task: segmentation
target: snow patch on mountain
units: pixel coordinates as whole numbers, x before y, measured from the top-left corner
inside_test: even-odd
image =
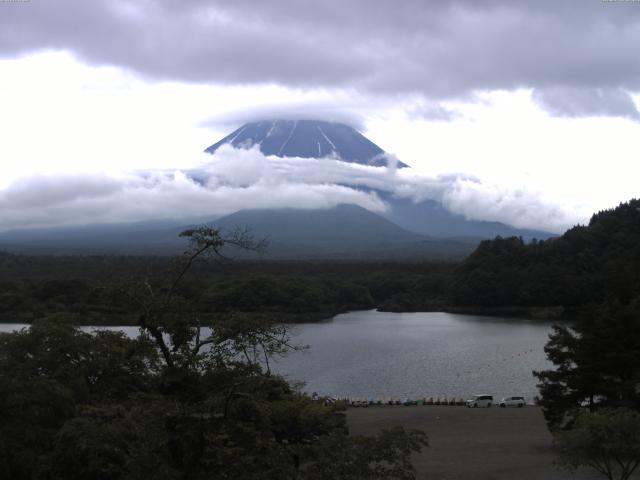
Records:
[[[218,142],[207,148],[205,152],[213,154],[223,145],[229,145],[238,148],[249,148],[254,145],[258,145],[262,154],[267,156],[309,158],[329,158],[338,159],[345,162],[374,166],[387,166],[388,161],[386,152],[365,137],[352,127],[339,123],[314,120],[282,120],[278,119],[247,123]],[[393,160],[398,168],[408,167],[408,165]]]

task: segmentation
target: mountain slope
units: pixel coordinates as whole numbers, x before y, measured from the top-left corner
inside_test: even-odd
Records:
[[[243,210],[220,220],[218,226],[249,225],[260,236],[269,236],[272,240],[269,256],[275,258],[341,257],[350,258],[381,256],[385,258],[442,258],[461,257],[471,251],[470,245],[477,244],[481,239],[502,236],[521,236],[525,239],[551,237],[549,233],[517,229],[501,223],[468,220],[445,209],[441,204],[430,199],[416,204],[412,200],[396,198],[382,186],[378,189],[349,183],[348,187],[377,195],[391,207],[381,216],[354,205],[343,205],[329,210]],[[122,253],[175,254],[185,248],[186,240],[177,236],[180,231],[191,226],[212,221],[211,217],[194,219],[186,217],[173,220],[153,220],[132,224],[94,225],[24,230],[0,233],[0,249],[35,253]],[[212,154],[223,144],[244,147],[257,144],[265,155],[314,158],[331,157],[358,164],[379,166],[387,164],[383,150],[348,125],[312,120],[269,120],[247,124],[205,150]],[[206,173],[188,172],[191,179],[207,187]]]
[[[260,255],[232,250],[226,250],[231,256],[243,258],[294,259],[389,259],[461,259],[472,251],[478,242],[433,239],[407,231],[376,214],[356,205],[340,205],[334,209],[316,210],[282,209],[274,210],[243,210],[217,220],[213,224],[227,233],[237,228],[249,227],[257,239],[267,237],[270,241],[267,251]],[[211,219],[195,219],[190,223],[174,220],[154,221],[131,224],[92,225],[74,227],[21,230],[0,233],[0,250],[23,253],[98,254],[113,253],[126,254],[173,255],[182,253],[187,245],[187,240],[178,236],[181,231],[198,224],[209,223]]]
[[[259,145],[262,154],[283,157],[322,158],[329,156],[348,162],[374,166],[386,166],[386,161],[383,150],[351,127],[344,124],[313,120],[266,120],[262,121],[247,123],[205,150],[205,152],[213,154],[220,146],[228,144],[238,148],[248,148],[254,145]],[[398,167],[407,167],[405,163],[399,162]]]
[[[538,230],[516,228],[500,222],[492,222],[467,219],[462,215],[449,212],[440,203],[433,200],[427,200],[416,204],[411,199],[396,199],[382,193],[381,197],[385,199],[391,207],[383,216],[408,231],[435,237],[474,237],[480,239],[493,238],[497,236],[520,236],[527,240],[534,239],[546,239],[556,235],[552,233]]]
[[[212,218],[193,217],[181,221],[173,219],[145,221],[132,223],[102,224],[94,224],[77,226],[24,229],[0,232],[0,250],[25,253],[82,254],[120,253],[125,254],[174,254],[187,246],[186,240],[178,236],[185,228],[185,224],[197,224],[212,220]]]
[[[243,210],[218,220],[214,223],[220,229],[230,231],[237,227],[250,227],[253,235],[257,238],[266,238],[270,241],[266,257],[273,258],[372,258],[378,256],[382,258],[408,258],[412,256],[419,258],[462,258],[474,248],[477,242],[469,242],[446,239],[434,239],[407,231],[378,215],[356,205],[340,205],[332,209],[318,210],[283,209],[271,210]]]
[[[401,241],[416,241],[422,239],[421,236],[404,230],[396,225],[361,207],[354,205],[340,205],[332,209],[309,210],[291,209],[263,210],[242,210],[216,221],[215,225],[227,230],[235,226],[250,226],[257,236],[267,236],[279,242],[296,243],[312,245],[329,245],[351,249]]]
[[[205,150],[209,153],[213,153],[221,146],[227,144],[240,148],[259,145],[262,154],[283,157],[321,158],[329,155],[353,163],[378,166],[386,165],[383,150],[351,127],[343,124],[312,120],[265,120],[256,122],[247,123]],[[518,229],[502,223],[472,220],[446,210],[441,203],[431,200],[416,203],[408,199],[399,199],[384,191],[358,186],[359,190],[375,193],[385,200],[391,208],[383,214],[387,219],[410,232],[442,238],[457,237],[470,237],[478,240],[498,236],[521,236],[526,239],[537,238],[548,238],[555,235],[549,232]],[[399,162],[398,167],[407,167],[405,163]]]

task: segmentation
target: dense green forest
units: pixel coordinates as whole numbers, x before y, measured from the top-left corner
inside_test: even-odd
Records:
[[[209,259],[194,265],[192,276],[181,285],[179,294],[203,314],[217,314],[233,311],[265,315],[287,322],[316,321],[344,311],[375,308],[390,311],[423,311],[444,310],[479,313],[530,314],[536,306],[546,310],[543,315],[565,312],[570,316],[585,305],[615,299],[624,303],[637,296],[640,289],[640,201],[633,200],[614,209],[596,213],[587,226],[576,226],[560,237],[526,243],[516,236],[483,241],[473,253],[461,263],[290,262],[229,261],[221,259]],[[68,312],[81,315],[85,323],[105,324],[134,321],[130,315],[134,308],[124,293],[132,283],[160,278],[175,269],[175,261],[164,257],[102,255],[98,256],[34,256],[0,253],[0,320],[28,322],[48,312]]]
[[[576,226],[560,237],[525,244],[520,238],[498,238],[482,242],[472,254],[454,270],[450,287],[450,298],[453,305],[490,307],[503,306],[561,306],[571,311],[588,304],[595,304],[614,299],[626,304],[640,293],[640,200],[632,200],[613,209],[594,214],[587,226]]]
[[[301,262],[247,262],[206,259],[193,266],[193,274],[181,286],[179,294],[193,303],[203,313],[238,311],[275,315],[283,321],[313,321],[349,310],[378,308],[397,311],[441,309],[447,302],[447,286],[454,264],[439,263],[400,264]],[[46,312],[68,312],[82,315],[83,322],[101,324],[134,320],[129,315],[133,310],[133,305],[124,293],[133,282],[161,278],[175,267],[175,262],[164,257],[120,256],[33,256],[0,254],[0,319],[4,321],[30,321]]]

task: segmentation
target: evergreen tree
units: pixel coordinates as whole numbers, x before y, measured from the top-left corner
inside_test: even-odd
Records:
[[[544,350],[556,369],[533,373],[540,381],[539,387],[541,395],[539,402],[543,409],[547,422],[552,429],[570,424],[574,418],[586,409],[592,411],[605,407],[625,407],[640,410],[640,302],[637,300],[626,305],[615,302],[587,309],[573,327],[556,326]]]

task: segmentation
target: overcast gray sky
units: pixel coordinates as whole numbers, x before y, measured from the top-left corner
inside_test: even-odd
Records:
[[[0,115],[1,141],[0,218],[3,227],[86,221],[80,205],[99,204],[89,217],[95,220],[137,219],[174,214],[155,189],[167,182],[136,176],[135,169],[182,170],[207,161],[198,153],[243,121],[270,116],[311,117],[350,122],[386,150],[413,166],[411,185],[423,185],[418,189],[471,217],[505,221],[531,227],[560,229],[586,220],[591,212],[637,196],[640,72],[637,51],[640,40],[640,2],[588,0],[487,1],[277,0],[264,1],[128,0],[33,0],[26,2],[0,2]],[[283,204],[296,191],[303,205],[333,204],[328,196],[340,197],[336,190],[288,189],[292,181],[279,185]],[[147,192],[145,208],[127,211],[125,191]],[[257,205],[264,197],[236,196],[228,208]],[[32,208],[37,202],[57,210],[46,220]],[[221,198],[219,184],[202,193]],[[406,177],[389,183],[406,191]],[[198,188],[176,180],[171,188]],[[526,204],[531,205],[531,215],[521,215]],[[203,202],[190,208],[202,214]],[[434,187],[449,178],[448,188]]]

